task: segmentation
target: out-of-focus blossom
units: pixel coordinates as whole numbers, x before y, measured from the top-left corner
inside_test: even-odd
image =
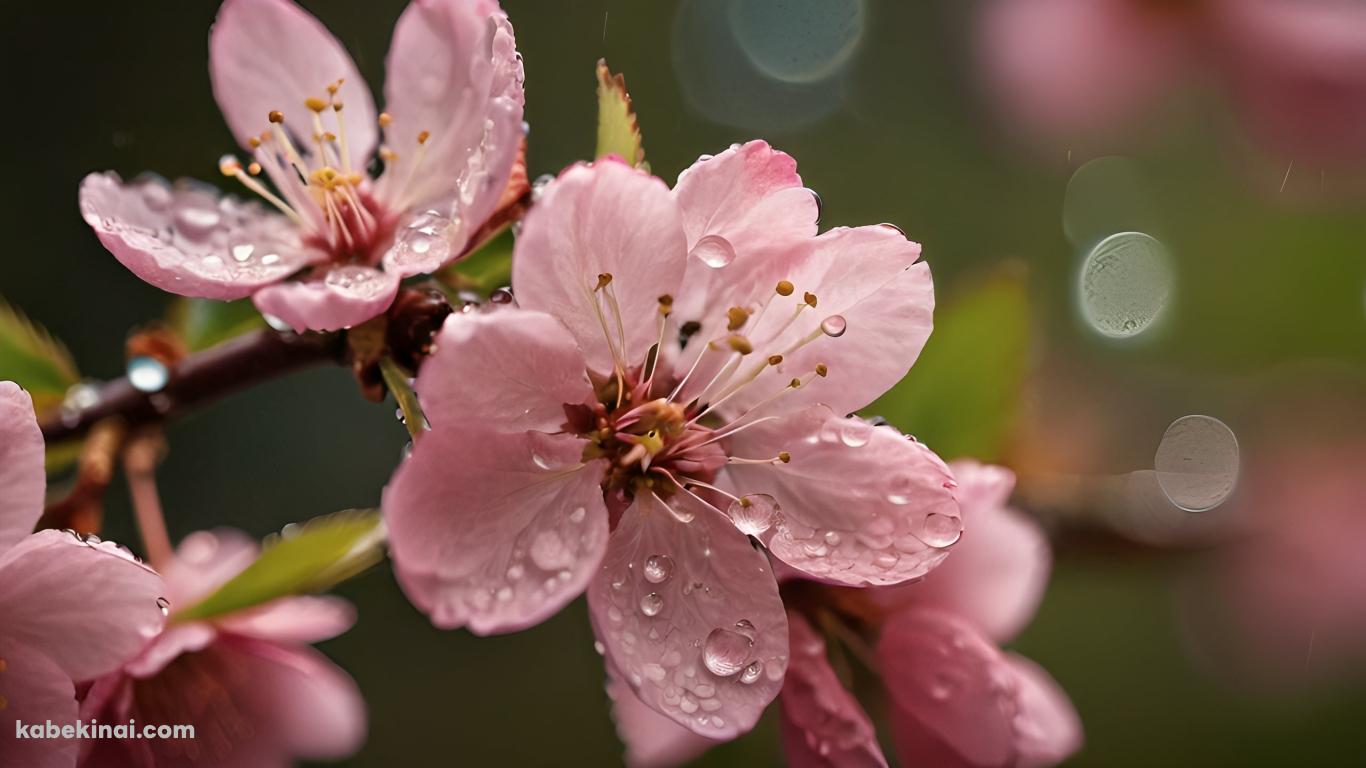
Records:
[[[235,137],[252,157],[246,165],[230,155],[219,160],[222,173],[238,180],[267,203],[247,202],[189,182],[169,186],[158,178],[125,183],[114,173],[91,174],[80,185],[80,211],[106,247],[138,277],[175,294],[224,300],[253,296],[258,308],[300,330],[331,330],[361,323],[388,309],[403,277],[433,271],[460,256],[498,204],[511,175],[522,139],[523,75],[510,24],[495,0],[414,0],[398,20],[388,57],[385,99],[389,111],[377,115],[370,92],[346,51],[318,20],[287,0],[226,0],[210,35],[210,71],[214,94]],[[366,168],[377,146],[383,173],[372,178]]]
[[[781,687],[788,661],[788,625],[768,555],[816,579],[848,586],[890,585],[925,575],[944,558],[962,531],[950,471],[931,451],[909,438],[846,415],[866,405],[903,377],[931,332],[932,284],[918,246],[893,227],[839,228],[816,237],[817,201],[801,184],[792,158],[756,141],[701,160],[681,175],[675,189],[614,159],[571,167],[547,187],[523,223],[514,255],[513,285],[520,308],[450,317],[415,385],[431,425],[385,491],[384,505],[398,577],[408,596],[440,626],[493,634],[537,624],[586,589],[594,626],[613,675],[651,709],[709,738],[730,738],[749,729]]]
[[[363,700],[352,678],[307,644],[338,636],[355,622],[352,605],[330,595],[281,598],[259,606],[203,621],[171,620],[165,630],[145,643],[140,653],[122,668],[95,681],[81,703],[81,718],[107,723],[135,721],[141,725],[193,724],[194,739],[100,740],[85,743],[80,764],[96,768],[210,765],[226,768],[287,765],[298,759],[333,759],[353,754],[365,738],[366,718]],[[185,538],[163,572],[172,606],[192,606],[252,563],[260,551],[254,539],[232,529],[197,532]]]
[[[1314,437],[1294,437],[1287,430],[1267,430],[1266,448],[1253,449],[1236,509],[1241,525],[1238,537],[1218,549],[1183,595],[1195,647],[1212,670],[1246,683],[1275,686],[1303,686],[1341,678],[1345,674],[1366,669],[1366,560],[1361,549],[1366,537],[1366,445],[1360,434],[1344,438],[1327,436],[1297,421],[1295,425]]]
[[[800,612],[876,636],[876,666],[885,688],[892,735],[903,764],[942,766],[1039,766],[1057,764],[1081,747],[1081,724],[1066,695],[1044,671],[1027,659],[999,650],[994,643],[1015,634],[1032,617],[1047,579],[1049,552],[1041,531],[1026,518],[1004,506],[1014,479],[1005,469],[961,462],[954,465],[967,534],[943,565],[918,583],[856,591],[788,581],[783,589],[790,602],[791,660],[781,696],[783,745],[788,764],[799,768],[829,766],[844,768],[886,766],[871,720],[830,662],[825,639]],[[619,733],[627,747],[627,763],[638,768],[659,768],[682,764],[714,744],[650,714],[620,691],[611,696]],[[831,637],[847,648],[849,639],[838,632]]]
[[[989,86],[1013,117],[1032,130],[1075,137],[1147,123],[1153,111],[1184,77],[1211,80],[1223,87],[1233,108],[1242,115],[1250,132],[1274,150],[1312,158],[1359,159],[1366,151],[1366,6],[1347,0],[994,0],[985,4],[980,47]]]
[[[149,637],[155,636],[163,624],[164,586],[160,577],[113,543],[53,530],[31,533],[42,512],[45,488],[44,445],[29,395],[10,381],[0,381],[0,767],[62,768],[75,765],[77,742],[18,738],[14,723],[75,725],[78,709],[75,684],[108,673],[134,656]]]

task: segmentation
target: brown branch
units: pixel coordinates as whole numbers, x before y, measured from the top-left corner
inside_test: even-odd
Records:
[[[50,444],[84,434],[95,424],[118,416],[129,429],[146,424],[170,420],[218,400],[228,394],[293,371],[328,362],[342,363],[347,352],[342,333],[294,334],[264,329],[238,337],[186,358],[172,369],[166,386],[157,393],[146,393],[137,389],[124,377],[103,384],[94,403],[77,411],[51,415],[40,424],[45,440]]]

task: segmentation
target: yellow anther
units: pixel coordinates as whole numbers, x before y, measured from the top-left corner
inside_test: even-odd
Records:
[[[392,163],[397,160],[398,156],[395,152],[387,147],[381,147],[379,153],[382,159],[387,163]]]
[[[795,389],[801,387],[801,380],[798,378],[793,378],[789,383],[789,388]]]
[[[594,290],[600,290],[606,287],[612,282],[613,276],[609,273],[600,273],[597,277],[597,283]]]
[[[259,175],[262,171],[262,166],[257,162],[252,161],[247,167],[247,170],[250,175],[254,176]]]
[[[730,308],[727,312],[728,323],[727,328],[730,331],[735,331],[743,327],[751,315],[746,309],[737,306]]]
[[[334,101],[332,105],[333,111],[338,113],[342,111],[344,106],[343,102],[339,101]]]
[[[342,82],[341,78],[333,84],[329,84],[326,89],[329,95],[334,95],[338,92]]]
[[[665,294],[658,297],[659,313],[664,316],[668,316],[672,313],[673,298],[671,295]]]
[[[262,142],[260,138],[254,136],[249,138],[248,143],[253,148],[258,148]]]
[[[791,459],[790,453],[786,451],[781,451],[778,455],[778,460],[785,464],[790,463]]]
[[[429,139],[430,135],[429,131],[424,130],[419,132],[417,136],[417,143],[420,145],[425,144],[428,139]]]
[[[325,132],[321,135],[323,139],[329,142],[333,142],[337,140],[337,136],[331,132]]]
[[[386,112],[381,112],[378,118],[378,122],[381,127],[386,127],[390,126],[393,120],[392,116]]]
[[[283,112],[277,110],[273,110],[268,113],[268,121],[274,124],[281,124],[284,120]]]
[[[796,288],[791,281],[783,280],[778,282],[775,290],[777,294],[784,297],[792,294]]]
[[[362,174],[358,173],[353,173],[347,177],[347,182],[353,186],[357,186],[361,184],[363,180]]]
[[[804,295],[803,300],[805,304],[813,308],[817,307],[817,299],[816,295],[810,292],[805,292]]]
[[[744,355],[752,354],[753,348],[752,344],[744,335],[734,334],[727,338],[727,343],[732,350]]]
[[[782,363],[784,358],[781,354],[776,354],[770,356],[767,361],[770,366],[776,366]]]
[[[307,97],[304,102],[305,106],[310,110],[316,113],[320,113],[326,109],[328,105],[328,103],[322,99],[315,97]]]
[[[230,178],[236,176],[241,170],[241,164],[234,158],[226,157],[220,161],[219,168],[221,174]]]
[[[821,363],[816,365],[815,371],[818,376],[825,377],[827,376],[828,370],[827,366],[823,363]]]

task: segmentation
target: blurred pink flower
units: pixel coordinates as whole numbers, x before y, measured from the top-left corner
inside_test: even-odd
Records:
[[[210,35],[210,72],[214,92],[232,133],[254,159],[245,167],[231,155],[220,160],[220,169],[271,204],[271,208],[221,195],[211,187],[146,178],[125,183],[114,173],[92,174],[81,183],[80,210],[105,246],[127,267],[149,283],[176,294],[226,300],[252,295],[258,308],[300,330],[331,330],[361,323],[388,309],[402,277],[433,271],[461,255],[471,237],[493,213],[508,182],[522,140],[522,68],[509,22],[494,0],[414,0],[397,22],[387,62],[386,102],[390,111],[377,117],[371,94],[345,49],[318,20],[287,0],[226,0]],[[383,175],[368,178],[367,162],[378,144]],[[274,193],[260,182],[261,171],[274,186]]]
[[[1026,659],[998,650],[992,641],[1002,641],[1023,627],[1037,607],[1048,572],[1049,550],[1036,524],[1004,506],[1014,482],[1009,470],[960,461],[952,466],[960,482],[958,497],[969,532],[944,563],[919,583],[857,591],[845,590],[795,601],[815,608],[816,615],[832,616],[841,609],[871,626],[881,624],[876,662],[888,695],[890,726],[903,764],[936,766],[1043,766],[1060,762],[1081,747],[1081,723],[1065,694],[1043,670]],[[788,764],[796,768],[886,766],[871,719],[831,666],[822,636],[796,610],[789,613],[791,659],[781,696],[783,745]],[[626,762],[634,768],[664,768],[687,762],[717,743],[685,730],[645,708],[614,676],[608,683],[618,732],[627,747]]]
[[[439,626],[485,634],[521,629],[547,618],[584,590],[609,669],[650,708],[701,734],[722,739],[747,731],[780,688],[788,659],[788,623],[769,560],[748,538],[753,535],[774,558],[817,579],[849,586],[893,584],[922,576],[941,561],[961,531],[949,469],[924,445],[846,414],[865,406],[904,376],[931,332],[932,283],[918,246],[893,227],[838,228],[816,237],[817,201],[802,185],[792,158],[755,141],[695,163],[673,188],[614,159],[569,168],[547,187],[523,223],[512,266],[518,308],[450,317],[415,385],[431,425],[385,491],[384,506],[398,579],[409,596]]]
[[[1223,86],[1252,133],[1274,150],[1317,158],[1358,159],[1366,149],[1366,6],[1343,0],[1202,0],[1194,3],[1145,0],[993,0],[985,8],[980,49],[990,87],[1011,114],[1036,132],[1073,135],[1110,131],[1143,121],[1182,78],[1208,74]]]
[[[1366,559],[1361,548],[1366,539],[1366,442],[1359,434],[1343,439],[1312,428],[1314,404],[1303,402],[1302,421],[1283,418],[1278,429],[1263,430],[1265,449],[1254,449],[1237,500],[1241,535],[1216,551],[1184,593],[1186,617],[1204,662],[1242,684],[1300,687],[1340,679],[1347,673],[1366,671]],[[1362,428],[1359,414],[1353,423],[1346,408],[1336,415],[1353,429]],[[1301,431],[1302,437],[1287,429],[1287,422]]]
[[[29,395],[10,381],[0,381],[0,765],[45,768],[75,765],[77,742],[18,739],[12,723],[74,725],[77,718],[76,683],[108,673],[135,655],[147,638],[156,635],[164,621],[160,601],[166,590],[159,576],[114,544],[52,530],[31,533],[42,512],[45,492],[44,445]]]
[[[365,739],[366,726],[365,704],[353,679],[308,645],[346,632],[355,621],[354,608],[342,599],[328,596],[303,596],[278,599],[253,608],[204,621],[173,620],[122,668],[96,681],[82,700],[81,718],[107,723],[135,721],[140,725],[192,724],[195,728],[194,740],[99,740],[86,743],[80,764],[99,768],[210,765],[223,768],[287,765],[296,759],[342,758],[353,753]],[[172,606],[193,606],[254,561],[260,551],[255,541],[238,531],[223,529],[193,533],[182,541],[164,574]]]

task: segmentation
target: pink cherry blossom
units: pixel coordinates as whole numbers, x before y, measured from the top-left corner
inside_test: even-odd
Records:
[[[990,85],[1011,114],[1029,128],[1049,134],[1078,134],[1111,130],[1143,121],[1183,77],[1218,81],[1252,132],[1272,149],[1320,158],[1350,159],[1366,149],[1366,10],[1356,3],[1331,0],[1206,0],[1184,4],[1143,0],[996,0],[985,8],[981,49]]]
[[[669,720],[713,740],[747,732],[780,689],[788,662],[788,621],[769,557],[825,582],[851,586],[887,585],[922,577],[942,560],[961,532],[951,472],[926,446],[847,414],[868,404],[904,376],[929,335],[934,294],[918,246],[893,227],[840,228],[816,235],[817,202],[801,184],[793,159],[757,141],[703,159],[681,174],[675,189],[616,160],[573,166],[548,185],[523,223],[514,254],[513,286],[519,307],[449,317],[415,383],[430,425],[386,490],[383,503],[398,578],[411,600],[441,627],[467,627],[480,634],[517,630],[541,621],[584,591],[607,664],[623,688]]]
[[[189,723],[196,728],[193,742],[178,740],[101,740],[86,743],[80,764],[100,768],[125,766],[143,768],[213,764],[225,768],[291,764],[294,760],[341,758],[353,753],[365,739],[366,711],[357,686],[348,675],[308,645],[346,632],[356,619],[351,604],[329,595],[280,598],[257,607],[202,621],[172,619],[165,630],[145,643],[139,654],[120,669],[95,681],[81,705],[81,716],[87,720],[157,724]],[[189,606],[204,598],[255,560],[260,550],[254,540],[232,529],[196,532],[185,538],[164,571],[172,605]]]
[[[29,395],[10,381],[0,381],[0,766],[68,767],[76,764],[76,743],[17,739],[13,722],[74,725],[78,715],[75,684],[108,673],[136,654],[143,643],[159,631],[164,621],[160,602],[166,590],[159,576],[112,543],[53,530],[31,533],[42,512],[45,486],[44,445]]]
[[[915,584],[814,594],[799,579],[785,583],[784,592],[797,592],[796,605],[817,606],[816,615],[845,615],[873,631],[880,626],[875,663],[886,689],[891,731],[903,764],[943,766],[1053,765],[1079,749],[1081,724],[1067,697],[1044,671],[1028,660],[996,649],[993,640],[1015,633],[1030,618],[1039,601],[1048,570],[1049,549],[1036,525],[1004,506],[1015,481],[1007,469],[959,461],[952,466],[960,485],[956,493],[969,531],[943,565]],[[886,766],[870,717],[833,669],[824,639],[800,612],[789,612],[791,658],[781,695],[783,747],[788,764],[800,768]],[[618,732],[627,748],[626,760],[634,768],[664,768],[683,764],[715,745],[649,710],[612,674],[608,680]]]
[[[246,202],[201,185],[147,178],[125,183],[114,173],[91,174],[81,184],[79,208],[104,245],[128,268],[149,283],[176,294],[226,300],[252,296],[258,308],[300,330],[330,330],[362,323],[387,309],[403,277],[433,271],[460,256],[495,209],[510,177],[522,139],[522,68],[508,20],[494,0],[414,0],[398,20],[388,58],[385,98],[389,111],[377,116],[370,92],[346,51],[318,20],[287,0],[226,0],[210,35],[210,71],[214,94],[236,139],[252,158],[246,165],[229,154],[218,163],[223,174],[237,179],[262,202]],[[377,146],[384,172],[371,178],[366,165]]]

